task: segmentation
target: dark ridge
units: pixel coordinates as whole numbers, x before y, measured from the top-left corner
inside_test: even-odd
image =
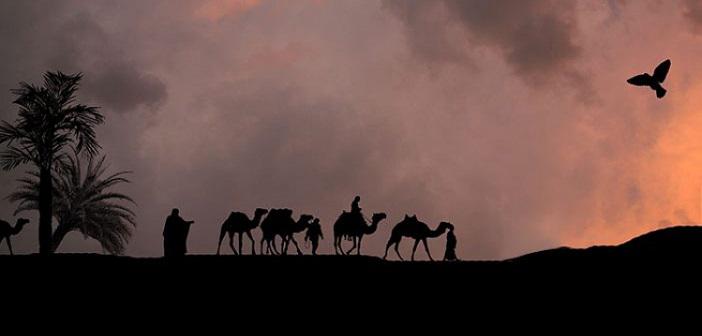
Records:
[[[386,261],[374,256],[340,256],[332,255],[310,256],[242,256],[190,255],[178,258],[138,258],[91,254],[22,255],[0,256],[0,267],[3,273],[2,280],[14,289],[6,294],[10,297],[38,296],[43,299],[72,301],[77,294],[83,299],[99,301],[100,294],[123,300],[147,300],[157,306],[170,302],[193,302],[199,306],[208,305],[212,299],[258,305],[258,309],[269,309],[270,304],[321,305],[337,306],[360,299],[366,304],[413,307],[417,301],[441,306],[445,300],[498,306],[504,299],[526,303],[541,301],[578,303],[636,298],[644,291],[647,299],[686,297],[702,280],[699,272],[702,246],[702,227],[675,227],[647,233],[618,246],[596,246],[584,249],[560,248],[542,251],[503,261],[416,262]]]

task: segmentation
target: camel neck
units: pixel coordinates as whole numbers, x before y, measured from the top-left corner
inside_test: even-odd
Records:
[[[367,234],[372,234],[377,230],[379,222],[378,220],[373,220],[369,227],[368,225],[364,233]]]
[[[446,228],[442,226],[440,226],[433,230],[429,232],[431,233],[427,236],[430,238],[434,238],[442,235],[446,230]]]
[[[259,225],[261,220],[263,216],[261,214],[257,212],[257,214],[256,212],[252,221],[252,223],[254,226],[255,227]]]
[[[21,232],[22,228],[23,228],[22,225],[16,224],[11,230],[10,232],[12,235],[16,235]]]

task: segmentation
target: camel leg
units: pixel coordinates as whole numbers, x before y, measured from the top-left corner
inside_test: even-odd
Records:
[[[281,237],[281,245],[280,254],[283,255],[287,255],[287,251],[288,247],[287,248],[286,238],[282,236]]]
[[[249,238],[251,243],[252,255],[256,255],[255,248],[255,241],[250,231],[246,231],[246,233],[248,237]]]
[[[335,239],[336,241],[335,248],[337,255],[344,255],[344,253],[342,245],[343,239],[342,235],[338,235]]]
[[[411,261],[414,261],[415,257],[415,253],[418,245],[420,241],[419,239],[415,239],[415,242],[413,246],[411,258]]]
[[[7,236],[6,239],[7,244],[9,249],[10,255],[13,255],[13,251],[11,241],[10,236]]]
[[[242,241],[242,234],[240,231],[238,234],[238,243],[239,251],[241,254],[241,255],[245,254],[243,252],[242,246],[243,248]]]
[[[363,235],[362,235],[358,238],[357,255],[361,255],[361,244],[363,237]]]
[[[339,255],[338,244],[339,240],[339,236],[337,235],[335,235],[334,238],[334,242],[335,254],[338,255]]]
[[[231,249],[232,250],[234,255],[238,255],[238,253],[234,246],[233,242],[234,238],[234,233],[230,233],[229,236],[229,245]]]
[[[339,251],[341,255],[346,255],[345,251],[343,249],[343,245],[344,237],[345,236],[341,235],[339,237],[339,242],[338,247],[339,245]]]
[[[276,244],[275,235],[269,242],[269,243],[272,247],[273,252],[275,255],[279,255],[279,253],[277,249]],[[282,246],[281,247],[282,249]]]
[[[259,250],[262,255],[267,254],[264,251],[263,247],[264,243],[264,238],[262,237],[260,241],[260,248]]]
[[[217,253],[215,254],[220,255],[221,244],[226,234],[226,230],[225,230],[224,226],[223,226],[220,232],[218,244]]]
[[[355,236],[353,236],[353,244],[351,248],[352,249],[350,249],[345,253],[347,254],[351,254],[351,253],[357,246],[357,237]]]
[[[391,247],[394,242],[393,239],[393,237],[391,237],[388,241],[386,245],[386,249],[383,258],[383,260],[386,260],[389,248]]]
[[[426,252],[428,256],[431,261],[434,261],[432,257],[428,248],[426,238],[421,240],[424,246]]]
[[[404,260],[401,255],[399,249],[399,245],[401,241],[402,240],[398,240],[395,244],[395,245],[394,249],[397,255],[401,261],[405,261]]]
[[[292,241],[296,249],[298,255],[304,255],[299,247],[298,243],[296,241],[292,235],[288,240],[288,244],[291,240]]]

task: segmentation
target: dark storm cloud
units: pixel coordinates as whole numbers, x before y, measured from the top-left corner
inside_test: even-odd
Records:
[[[164,101],[167,95],[166,84],[152,74],[144,73],[120,43],[120,39],[110,35],[92,18],[88,14],[80,13],[70,18],[59,28],[53,41],[54,46],[46,65],[51,69],[67,69],[63,71],[83,72],[86,79],[83,84],[85,97],[94,101],[102,107],[110,111],[120,113],[132,111],[141,106],[152,108]]]
[[[405,23],[408,37],[407,41],[410,45],[413,52],[424,59],[440,62],[462,63],[466,61],[466,55],[461,46],[453,42],[449,36],[450,26],[452,20],[448,15],[446,7],[437,5],[437,3],[432,1],[397,1],[392,0],[384,2],[384,6],[390,10]]]
[[[566,71],[571,71],[570,66],[580,53],[580,47],[574,42],[575,28],[573,20],[574,3],[570,2],[543,0],[516,0],[494,1],[468,0],[414,1],[388,0],[384,4],[407,25],[407,36],[417,54],[433,61],[444,61],[448,55],[456,55],[465,43],[483,45],[496,48],[501,51],[505,59],[521,77],[529,81],[542,81]],[[467,41],[447,42],[446,31],[452,25],[459,25],[465,29],[468,36]]]
[[[12,1],[0,3],[0,38],[6,46],[0,52],[0,68],[3,74],[0,84],[4,95],[20,81],[38,81],[42,72],[47,70],[84,73],[82,96],[108,111],[121,113],[132,111],[142,106],[153,107],[164,101],[167,95],[167,89],[165,83],[154,75],[144,72],[142,66],[128,50],[124,50],[126,43],[124,38],[107,31],[85,10],[70,10],[72,3],[57,1],[28,1],[18,2]]]
[[[166,99],[167,95],[166,87],[165,83],[155,76],[141,72],[132,64],[124,63],[111,65],[103,70],[93,70],[90,77],[87,77],[84,85],[86,95],[92,98],[104,107],[116,112],[128,112],[134,110],[140,106],[144,106],[152,109],[156,107]]]

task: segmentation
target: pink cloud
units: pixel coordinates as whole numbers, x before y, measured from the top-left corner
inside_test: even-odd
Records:
[[[228,16],[235,16],[248,11],[257,6],[261,3],[261,0],[208,0],[196,10],[196,16],[204,18],[213,21],[217,21]]]

